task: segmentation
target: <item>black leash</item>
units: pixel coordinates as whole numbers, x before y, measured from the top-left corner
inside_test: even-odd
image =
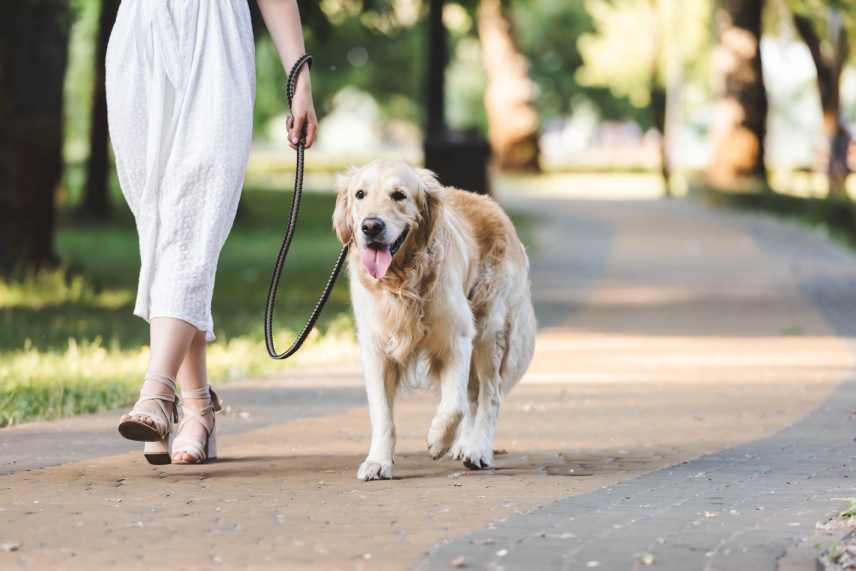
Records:
[[[332,269],[323,291],[302,330],[289,348],[282,353],[277,353],[273,341],[272,324],[277,292],[284,265],[297,223],[303,185],[305,140],[301,132],[301,137],[296,146],[296,169],[293,195],[288,223],[281,246],[276,259],[265,308],[264,325],[266,348],[272,358],[282,360],[288,358],[298,351],[310,333],[330,295],[348,253],[348,244],[343,247]],[[286,92],[289,108],[291,108],[296,86],[301,69],[305,65],[311,68],[312,57],[306,54],[298,59],[291,69],[287,79]]]

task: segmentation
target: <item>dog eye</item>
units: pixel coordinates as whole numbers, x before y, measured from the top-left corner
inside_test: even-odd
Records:
[[[406,199],[406,194],[399,190],[395,190],[390,196],[395,201],[401,201],[405,199]]]
[[[358,190],[355,195],[357,199],[361,199],[360,200],[364,198],[366,194],[364,190]]]

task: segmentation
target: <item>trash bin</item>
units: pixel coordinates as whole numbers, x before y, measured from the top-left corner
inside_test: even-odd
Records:
[[[471,132],[451,131],[442,136],[426,138],[424,145],[425,166],[436,173],[442,184],[481,194],[491,194],[488,166],[490,155],[490,146],[480,135]]]

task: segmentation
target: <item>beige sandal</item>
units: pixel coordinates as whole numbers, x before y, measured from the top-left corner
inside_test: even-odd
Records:
[[[208,399],[208,404],[200,411],[186,405],[182,406],[182,418],[173,443],[172,452],[173,456],[180,453],[187,453],[195,458],[195,462],[187,462],[191,464],[199,464],[217,458],[215,413],[222,409],[222,403],[219,397],[208,384],[201,388],[183,391],[182,395],[184,399]],[[195,422],[203,426],[205,437],[201,442],[198,438],[186,436],[184,429],[191,422]]]
[[[146,376],[138,400],[131,411],[121,418],[118,428],[119,433],[126,439],[145,442],[144,454],[149,463],[157,465],[169,464],[171,460],[169,445],[170,434],[174,423],[178,421],[178,406],[179,400],[175,393],[175,380],[165,375],[150,374]],[[151,386],[147,387],[147,383],[158,384],[169,389],[170,395],[162,394],[151,390]],[[132,418],[134,416],[141,416],[150,419],[154,426]]]

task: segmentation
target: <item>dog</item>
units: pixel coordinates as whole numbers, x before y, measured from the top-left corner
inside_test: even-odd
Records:
[[[357,327],[372,430],[369,454],[357,471],[358,480],[392,479],[396,435],[393,417],[395,392],[411,378],[418,384],[439,385],[440,400],[428,432],[427,447],[434,460],[448,454],[470,469],[485,469],[493,465],[493,441],[501,400],[525,374],[534,353],[536,322],[530,294],[528,257],[510,219],[492,198],[440,185],[434,172],[396,161],[378,160],[338,175],[333,227],[342,244],[351,244],[348,260],[351,299]]]

